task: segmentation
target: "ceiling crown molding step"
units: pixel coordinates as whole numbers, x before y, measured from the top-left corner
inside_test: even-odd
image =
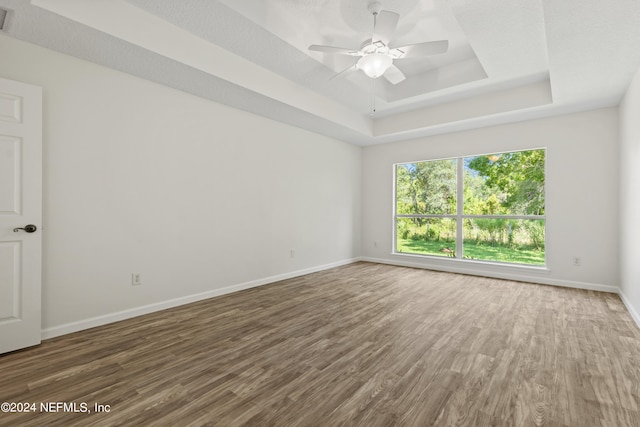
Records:
[[[515,0],[496,8],[496,0],[454,0],[447,2],[424,0],[372,2],[368,3],[328,0],[322,3],[238,0],[173,2],[169,0],[0,0],[0,32],[9,36],[125,72],[211,100],[358,145],[384,143],[571,112],[618,105],[640,62],[640,2],[607,0]],[[369,73],[377,81],[372,94],[372,79],[357,69],[376,61],[378,53],[385,58],[385,70],[372,69]],[[435,54],[430,41],[448,40],[446,51]],[[402,57],[406,51],[425,52],[431,49],[428,56]],[[347,46],[342,55],[327,53],[331,46]],[[374,27],[371,8],[379,21]],[[324,49],[308,50],[313,44]]]

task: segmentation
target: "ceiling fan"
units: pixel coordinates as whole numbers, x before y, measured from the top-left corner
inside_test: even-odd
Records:
[[[400,15],[390,11],[383,11],[381,2],[375,1],[368,4],[368,9],[374,17],[374,24],[372,38],[364,42],[359,49],[352,49],[320,45],[311,45],[308,49],[312,51],[360,57],[357,62],[334,76],[335,77],[348,74],[356,70],[361,70],[369,77],[373,79],[383,76],[392,84],[397,84],[407,79],[402,71],[392,63],[396,59],[412,58],[445,53],[448,49],[448,40],[430,41],[400,47],[390,48],[389,43],[395,32]]]

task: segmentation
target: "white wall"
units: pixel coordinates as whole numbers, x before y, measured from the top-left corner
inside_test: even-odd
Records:
[[[363,236],[362,251],[365,259],[498,277],[512,278],[536,282],[614,291],[619,284],[618,257],[618,137],[617,132],[618,120],[617,109],[600,110],[430,137],[404,142],[368,147],[363,150]],[[525,267],[499,266],[456,260],[397,255],[392,254],[393,213],[392,200],[394,163],[444,158],[540,147],[547,147],[547,271]],[[573,266],[572,256],[581,257],[581,266]]]
[[[620,228],[621,294],[626,304],[636,321],[640,326],[640,164],[640,68],[626,93],[620,108],[620,141],[621,145],[620,178]]]
[[[118,318],[114,313],[246,283],[342,262],[359,256],[360,235],[361,149],[338,141],[237,110],[87,62],[0,35],[0,76],[44,87],[43,327],[50,336],[93,324],[88,319],[106,315],[93,325]],[[142,273],[142,286],[131,287],[131,272]],[[295,259],[290,258],[290,249],[295,249]]]
[[[0,35],[0,76],[44,87],[44,124],[43,327],[49,336],[161,306],[163,302],[210,294],[347,261],[364,254],[366,259],[462,272],[613,291],[619,284],[619,254],[623,264],[622,289],[636,308],[640,308],[640,269],[637,262],[640,227],[633,222],[640,215],[635,159],[640,160],[640,126],[630,118],[640,112],[640,77],[630,89],[621,112],[623,173],[622,213],[619,208],[618,179],[618,110],[607,109],[368,147],[363,149],[224,106],[112,70]],[[548,271],[391,255],[393,163],[531,148],[547,147]],[[143,284],[137,288],[130,285],[132,271],[142,273]],[[623,246],[619,253],[617,218],[622,217]],[[583,258],[581,267],[572,266],[573,255]],[[296,249],[296,258],[290,259],[290,249]]]

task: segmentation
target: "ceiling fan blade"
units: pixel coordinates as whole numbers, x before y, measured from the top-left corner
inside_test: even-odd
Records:
[[[361,56],[360,52],[357,50],[338,47],[319,45],[311,45],[307,50],[322,52],[327,53],[347,55],[354,56]]]
[[[353,72],[357,70],[357,64],[354,64],[335,74],[331,77],[330,76],[329,80],[337,79],[335,78],[341,77],[345,77],[349,75]]]
[[[389,82],[395,85],[405,80],[406,78],[402,71],[392,64],[383,75]]]
[[[381,41],[387,46],[393,36],[398,23],[399,18],[399,14],[393,12],[387,11],[381,11],[375,18],[375,25],[374,29],[372,42]]]
[[[391,49],[388,53],[395,59],[416,57],[432,55],[445,53],[448,49],[448,40],[441,40],[439,41],[432,41],[419,43]]]

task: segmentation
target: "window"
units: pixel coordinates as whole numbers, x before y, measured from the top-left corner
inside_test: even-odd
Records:
[[[530,150],[430,161],[395,164],[395,253],[412,254],[530,265],[545,265],[545,149]]]

